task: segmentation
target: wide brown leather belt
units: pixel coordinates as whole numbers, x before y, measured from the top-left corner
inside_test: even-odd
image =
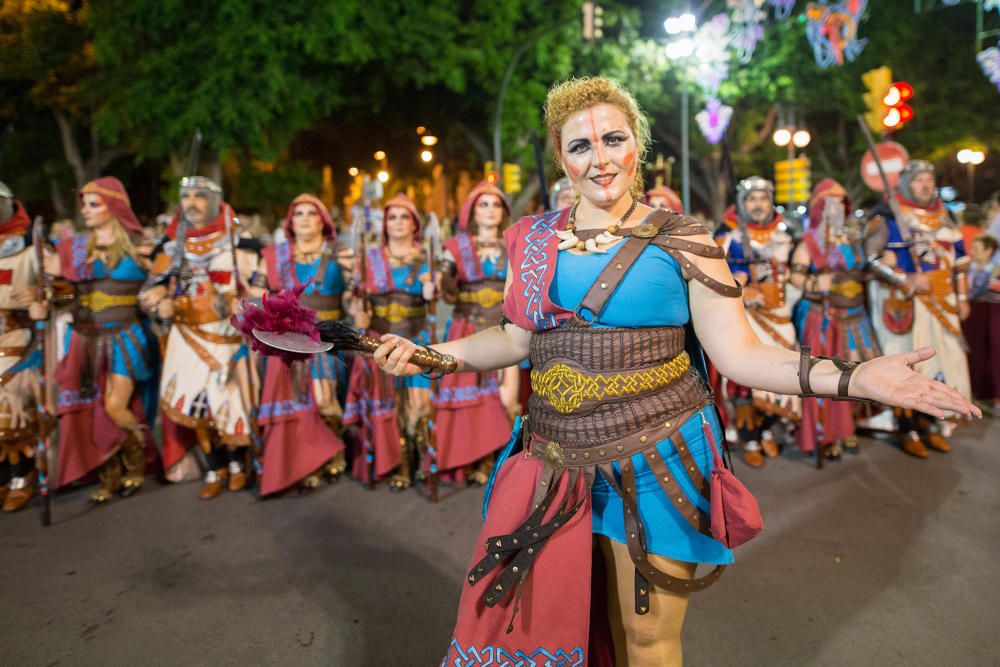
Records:
[[[409,338],[413,338],[426,328],[426,319],[428,311],[427,303],[422,296],[398,291],[369,296],[372,303],[372,330],[382,333],[389,333]]]
[[[472,283],[463,283],[457,296],[454,311],[454,317],[464,318],[474,321],[478,329],[498,325],[502,318],[503,289],[504,285],[503,281],[491,279]]]
[[[137,296],[142,286],[142,281],[128,281],[105,278],[77,283],[77,298],[73,313],[75,329],[81,325],[101,325],[113,323],[119,324],[137,321],[139,314]]]
[[[322,320],[337,319],[342,319],[342,299],[341,295],[305,294],[300,297],[300,302],[306,307],[316,312],[317,317]]]
[[[226,312],[220,313],[217,306],[218,294],[205,294],[193,296],[184,295],[177,298],[175,304],[176,310],[175,321],[189,325],[197,325],[227,319],[232,311],[232,306],[236,299],[234,295],[224,295],[226,306]]]

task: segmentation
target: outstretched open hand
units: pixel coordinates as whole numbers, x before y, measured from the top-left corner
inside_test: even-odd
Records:
[[[868,399],[891,406],[913,409],[944,419],[952,413],[965,418],[982,417],[982,411],[952,388],[940,382],[932,380],[913,370],[912,366],[933,357],[936,353],[932,347],[923,347],[913,351],[880,357],[864,363],[858,367],[851,379],[849,391],[852,397]]]

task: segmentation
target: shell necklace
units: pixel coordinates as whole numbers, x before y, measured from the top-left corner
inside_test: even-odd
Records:
[[[561,241],[558,246],[558,250],[574,249],[585,253],[600,254],[606,253],[608,247],[622,240],[624,236],[618,234],[621,228],[637,208],[638,200],[633,199],[630,207],[617,223],[611,225],[594,237],[584,241],[577,236],[575,217],[578,204],[574,205],[571,210],[568,222],[565,230],[554,232]]]

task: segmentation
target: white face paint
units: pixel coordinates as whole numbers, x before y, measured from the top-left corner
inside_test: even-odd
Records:
[[[576,113],[569,117],[561,129],[560,157],[566,174],[580,196],[598,206],[605,207],[627,195],[634,180],[637,167],[637,143],[625,112],[615,105],[602,103]]]
[[[102,226],[114,218],[113,214],[105,203],[100,195],[93,193],[85,193],[82,198],[81,206],[81,210],[86,226],[91,229]]]
[[[398,241],[412,241],[416,227],[412,215],[408,209],[402,207],[392,206],[387,210],[385,218],[385,228],[388,239]]]

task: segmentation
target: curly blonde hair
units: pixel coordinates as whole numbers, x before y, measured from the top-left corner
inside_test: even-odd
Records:
[[[631,93],[626,90],[616,81],[600,76],[571,79],[555,85],[549,90],[545,105],[545,118],[547,129],[553,145],[555,161],[561,169],[561,129],[571,115],[599,104],[611,104],[621,109],[628,119],[631,130],[636,140],[638,164],[644,163],[650,147],[650,130],[648,120]],[[637,168],[631,191],[634,197],[641,197],[643,193],[643,180],[641,168]]]

